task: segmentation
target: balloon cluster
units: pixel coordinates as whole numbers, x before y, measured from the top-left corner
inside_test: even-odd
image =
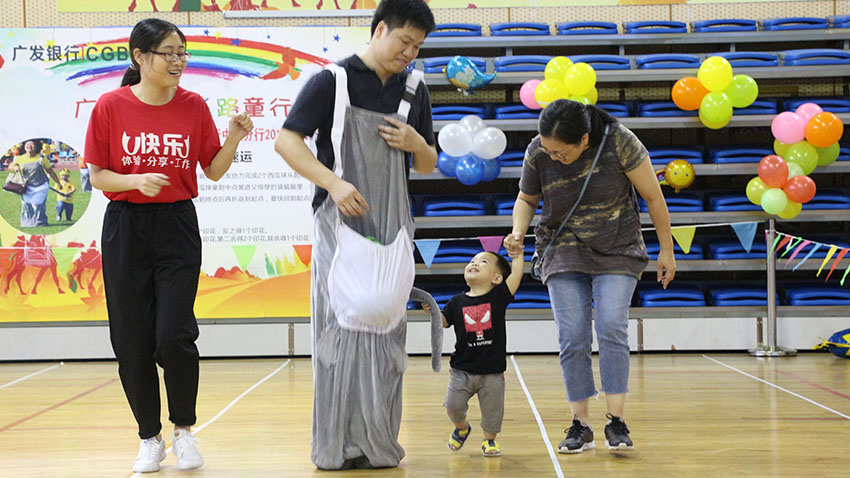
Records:
[[[725,127],[731,120],[733,113],[733,108],[744,108],[750,106],[758,96],[758,86],[753,78],[744,74],[733,75],[732,67],[728,60],[719,56],[712,56],[703,61],[698,71],[698,76],[682,78],[676,82],[672,89],[672,98],[677,107],[686,111],[692,111],[699,110],[699,118],[706,127],[713,129],[719,129]]]
[[[495,78],[496,73],[487,74],[479,70],[472,60],[467,57],[461,56],[454,56],[448,63],[444,70],[450,83],[459,89],[464,95],[473,94],[475,89],[483,87]]]
[[[441,129],[438,135],[438,142],[442,151],[438,157],[438,169],[446,176],[455,177],[462,183],[466,185],[473,185],[481,181],[491,181],[499,175],[501,167],[498,157],[504,152],[507,142],[505,134],[496,127],[487,127],[482,119],[474,115],[467,115],[457,122],[448,124]]]
[[[799,214],[803,204],[811,200],[816,192],[815,182],[808,176],[819,166],[825,166],[835,161],[839,154],[839,140],[843,133],[843,123],[834,113],[824,112],[820,106],[814,103],[805,103],[797,108],[795,112],[783,112],[776,116],[772,122],[771,129],[775,138],[774,150],[777,154],[764,157],[759,164],[757,177],[751,179],[747,186],[746,193],[750,201],[761,206],[767,213],[777,215],[784,219],[791,219]]]
[[[586,63],[573,63],[569,58],[562,56],[556,56],[549,61],[545,67],[543,80],[532,79],[525,82],[520,89],[520,99],[523,105],[531,109],[542,109],[552,102],[559,99],[566,99],[588,104],[596,104],[598,97],[596,86],[596,73],[592,66]]]

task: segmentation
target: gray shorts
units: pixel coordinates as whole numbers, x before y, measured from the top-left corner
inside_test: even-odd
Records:
[[[503,373],[481,375],[468,373],[464,371],[450,368],[450,379],[444,405],[450,418],[453,423],[458,423],[466,419],[466,413],[468,409],[468,400],[477,393],[481,412],[481,428],[488,433],[496,434],[500,432],[504,413],[505,382]]]

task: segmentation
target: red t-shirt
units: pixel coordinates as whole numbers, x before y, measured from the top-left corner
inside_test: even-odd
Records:
[[[134,203],[168,203],[197,197],[196,165],[200,164],[202,169],[208,167],[221,146],[217,130],[207,104],[199,95],[179,87],[173,99],[166,104],[157,106],[145,104],[132,93],[128,85],[103,94],[98,100],[92,112],[88,127],[85,146],[85,162],[120,174],[161,173],[169,177],[170,186],[163,187],[159,195],[152,197],[145,196],[138,190],[119,192],[103,192],[110,200],[128,201]]]

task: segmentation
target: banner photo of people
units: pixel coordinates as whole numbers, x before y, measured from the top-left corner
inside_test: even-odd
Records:
[[[363,15],[359,10],[370,10],[375,9],[379,0],[352,0],[350,3],[344,0],[313,0],[309,2],[290,0],[91,0],[83,2],[76,0],[56,0],[58,12],[90,12],[94,11],[129,12],[183,11],[198,12],[221,11],[284,11],[310,13],[319,16],[328,12],[339,13],[350,10],[352,16]],[[771,2],[776,0],[568,0],[524,0],[430,0],[429,5],[430,9],[449,8],[507,8],[579,6],[656,5],[671,5],[721,3],[748,3]]]
[[[108,199],[90,183],[84,156],[86,131],[93,106],[100,95],[118,87],[129,64],[128,39],[131,27],[0,29],[0,100],[5,113],[0,124],[0,289],[0,323],[105,321],[107,317],[100,254],[101,228]],[[274,140],[306,79],[326,65],[363,49],[369,40],[368,27],[289,28],[243,27],[235,28],[183,27],[191,57],[179,86],[199,94],[206,101],[223,142],[231,115],[244,112],[251,117],[255,128],[241,143],[227,174],[217,182],[209,181],[198,168],[198,197],[194,199],[203,245],[202,264],[195,309],[198,319],[294,317],[309,317],[313,185],[293,171],[274,151]],[[141,136],[123,138],[124,161],[160,166],[167,176],[169,168],[189,167],[178,159],[190,139]]]

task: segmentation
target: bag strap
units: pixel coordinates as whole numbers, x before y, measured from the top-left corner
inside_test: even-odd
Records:
[[[563,229],[582,199],[590,179],[606,142],[609,131],[610,124],[606,124],[602,139],[582,187],[577,199],[568,213],[565,217],[547,245],[540,257],[543,258],[557,237]]]

